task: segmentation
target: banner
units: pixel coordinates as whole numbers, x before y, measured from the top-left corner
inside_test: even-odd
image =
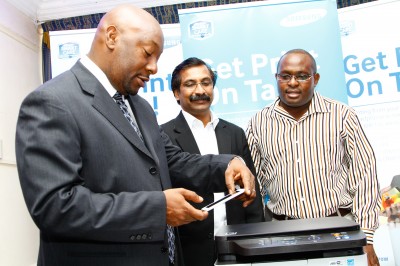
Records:
[[[400,1],[378,1],[346,8],[339,9],[339,13],[344,66],[347,83],[348,102],[356,111],[376,154],[378,177],[382,188],[390,185],[393,176],[400,174],[400,139],[397,135],[400,131],[400,37],[398,33]]]
[[[398,33],[400,1],[377,1],[338,10],[342,40],[344,68],[347,82],[348,98],[349,103],[356,111],[376,154],[378,178],[382,189],[389,186],[394,176],[400,174],[400,139],[397,135],[400,130],[400,37]],[[388,218],[382,216],[381,224],[374,236],[374,244],[381,266],[391,266],[400,265],[400,250],[398,242],[400,234],[400,223],[387,223]]]
[[[195,56],[207,61],[218,74],[218,78],[214,94],[213,110],[218,116],[245,128],[250,118],[258,111],[275,100],[277,96],[276,81],[274,75],[276,71],[277,63],[282,54],[290,49],[299,48],[307,50],[315,57],[321,78],[316,89],[323,95],[347,103],[346,89],[336,1],[266,1],[226,5],[202,8],[179,10],[179,16],[181,28],[183,53],[184,58]]]

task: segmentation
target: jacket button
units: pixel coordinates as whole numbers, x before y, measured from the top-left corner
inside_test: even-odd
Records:
[[[162,247],[161,250],[162,253],[166,253],[168,250],[168,248],[164,247]]]
[[[213,233],[208,233],[208,237],[209,239],[213,239],[214,236]]]
[[[153,175],[157,174],[157,170],[156,167],[150,167],[149,171],[151,175]]]
[[[134,240],[132,241],[136,240],[136,236],[135,235],[131,235],[133,236],[130,236],[130,240]]]

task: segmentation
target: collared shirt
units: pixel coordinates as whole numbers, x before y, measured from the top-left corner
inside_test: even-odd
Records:
[[[279,98],[273,104],[257,113],[250,121],[246,132],[258,179],[261,185],[262,196],[269,195],[268,207],[275,214],[284,215],[294,218],[311,218],[324,217],[336,212],[338,207],[351,208],[353,216],[366,234],[368,242],[372,243],[373,234],[378,226],[378,218],[380,207],[380,194],[376,171],[376,162],[373,150],[353,109],[345,105],[315,93],[308,111],[297,121],[279,105]]]
[[[103,71],[87,56],[85,54],[80,60],[81,63],[96,77],[106,90],[111,97],[113,97],[116,92],[116,90],[112,85]]]
[[[182,111],[183,115],[188,124],[195,139],[197,145],[202,155],[209,154],[219,154],[217,139],[215,133],[215,129],[219,121],[216,115],[211,111],[211,119],[209,123],[204,127],[203,122],[196,118],[194,116],[183,110]],[[227,225],[226,212],[225,204],[222,204],[214,209],[214,235],[222,225]],[[214,193],[214,200],[218,200],[224,196],[224,193]]]
[[[196,141],[198,147],[202,155],[209,154],[219,154],[217,141],[215,133],[215,129],[219,121],[219,120],[213,112],[211,112],[211,119],[209,123],[205,126],[202,124],[204,123],[186,111],[182,110],[183,115],[189,126]]]
[[[114,96],[117,90],[114,88],[105,74],[88,56],[84,55],[80,60],[80,61],[88,70],[90,72],[95,76],[105,89],[110,96],[110,98]],[[135,123],[137,124],[135,117],[133,113],[130,105],[126,97],[124,96],[123,95],[123,99],[125,103],[128,108],[128,111],[132,118]]]

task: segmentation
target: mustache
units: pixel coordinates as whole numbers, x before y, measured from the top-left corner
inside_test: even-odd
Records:
[[[202,100],[211,101],[211,97],[206,94],[202,94],[200,95],[191,95],[189,98],[190,101],[197,101]]]

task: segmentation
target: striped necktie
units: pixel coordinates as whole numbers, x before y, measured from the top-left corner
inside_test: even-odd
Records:
[[[129,113],[128,108],[123,99],[121,94],[118,92],[117,91],[113,97],[118,105],[119,105],[120,109],[125,117],[129,122],[134,129],[137,134],[142,141],[144,141],[144,139],[142,135],[138,126]]]
[[[169,259],[172,264],[174,264],[175,246],[175,237],[173,229],[173,227],[167,224],[167,232],[168,240],[169,250],[168,248],[169,254]]]

